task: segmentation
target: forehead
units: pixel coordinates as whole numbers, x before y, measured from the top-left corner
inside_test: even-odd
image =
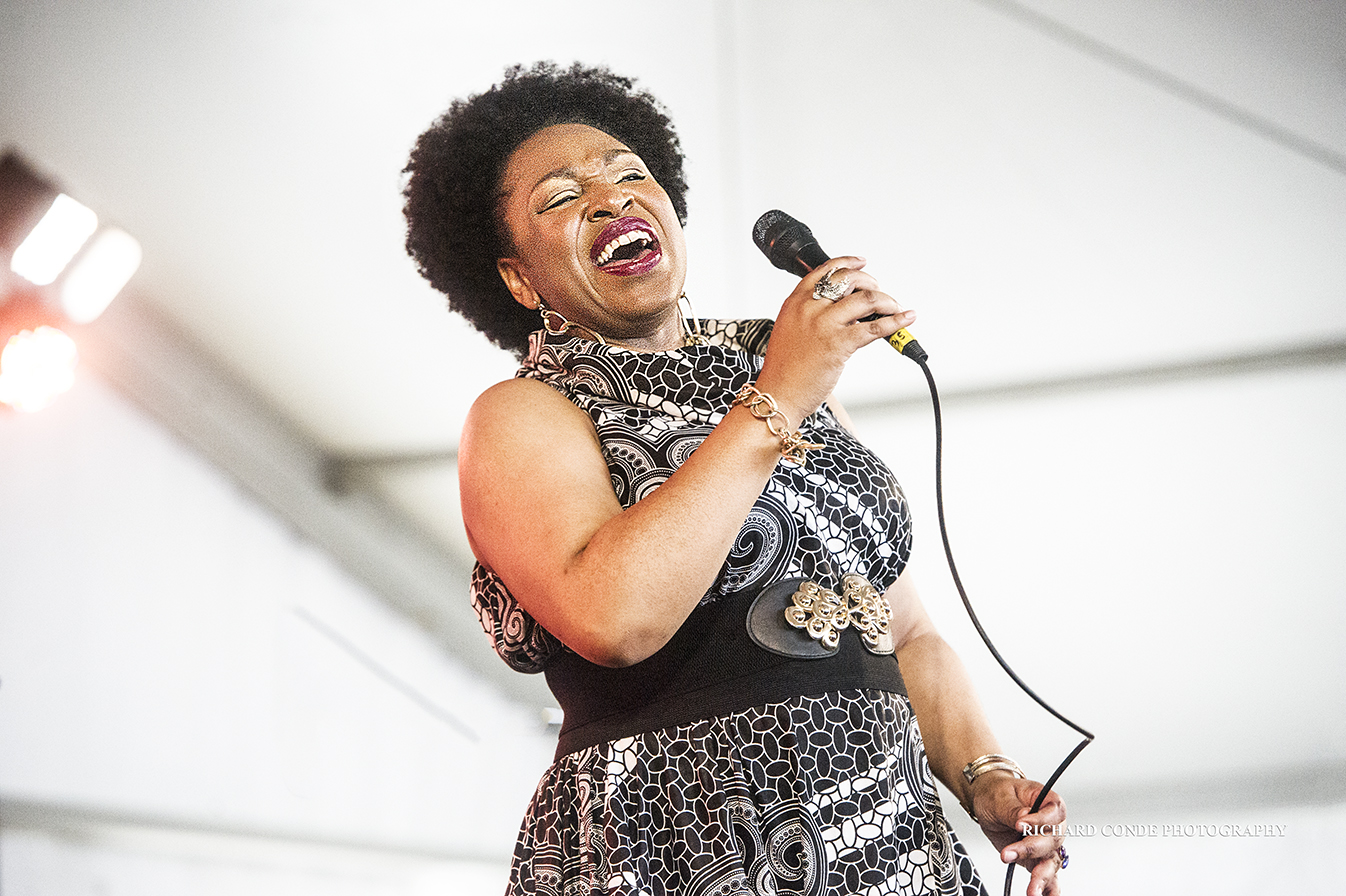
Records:
[[[501,187],[506,194],[520,190],[529,191],[540,181],[551,175],[562,176],[569,170],[579,173],[586,167],[601,166],[605,158],[616,152],[632,152],[623,142],[599,129],[584,124],[558,124],[539,130],[522,143],[511,155],[503,173]]]

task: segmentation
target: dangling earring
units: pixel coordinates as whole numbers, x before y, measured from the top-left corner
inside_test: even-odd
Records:
[[[679,314],[679,318],[683,336],[683,345],[709,345],[709,339],[704,332],[700,321],[696,316],[691,301],[684,291],[679,297],[678,301],[680,310],[685,302],[686,308],[686,315]]]
[[[539,297],[537,310],[541,316],[543,326],[548,334],[557,336],[566,335],[571,329],[581,331],[593,340],[603,345],[609,344],[599,333],[581,324],[568,320],[563,314],[547,305],[544,300]]]

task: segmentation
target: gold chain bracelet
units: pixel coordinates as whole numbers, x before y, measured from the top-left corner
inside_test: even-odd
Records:
[[[771,433],[781,441],[781,454],[783,458],[802,467],[806,466],[806,451],[822,449],[825,445],[808,442],[797,430],[791,431],[788,419],[779,409],[773,397],[757,389],[751,384],[745,384],[737,393],[731,405],[741,405],[748,409],[755,417],[764,421]]]

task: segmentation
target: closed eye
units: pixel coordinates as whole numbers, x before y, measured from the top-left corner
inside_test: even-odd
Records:
[[[555,198],[548,204],[543,207],[541,211],[548,211],[558,207],[575,198],[575,194],[569,193],[563,193]]]
[[[639,181],[646,179],[646,175],[642,172],[637,170],[633,170],[624,174],[619,178],[618,182]]]

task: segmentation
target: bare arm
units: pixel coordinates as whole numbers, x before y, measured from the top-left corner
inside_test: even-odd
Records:
[[[858,433],[848,413],[845,409],[834,396],[829,395],[827,399],[827,404],[841,426],[853,435],[858,437]]]
[[[499,574],[516,598],[545,628],[583,656],[601,665],[624,666],[648,657],[670,638],[713,581],[743,521],[780,458],[779,443],[762,423],[742,408],[734,408],[674,476],[626,511],[618,503],[589,417],[550,387],[527,379],[499,384],[481,397],[469,416],[460,450],[463,511],[474,553]]]
[[[1055,877],[1059,867],[1056,851],[1062,838],[1050,834],[1021,837],[1023,824],[1048,827],[1065,823],[1065,806],[1058,796],[1050,793],[1037,815],[1028,812],[1041,787],[1035,782],[1015,778],[1008,771],[994,771],[979,775],[973,785],[968,785],[961,770],[975,758],[1000,751],[962,662],[935,629],[908,574],[904,572],[886,594],[893,608],[893,632],[899,664],[912,706],[916,713],[932,772],[952,791],[964,807],[970,807],[990,840],[1001,852],[1002,861],[1017,861],[1032,872],[1028,893],[1034,895],[1059,893]]]
[[[475,555],[497,573],[526,610],[560,640],[591,661],[608,666],[630,665],[652,655],[673,635],[714,580],[742,524],[780,458],[780,444],[763,422],[741,407],[733,407],[686,463],[650,495],[623,511],[615,496],[589,417],[550,387],[530,380],[513,380],[489,389],[473,407],[464,430],[459,457],[464,517]],[[834,303],[812,299],[811,289],[821,270],[804,278],[782,307],[757,385],[774,396],[793,427],[820,405],[853,351],[911,322],[860,268],[858,259],[840,259],[852,265],[856,291]],[[885,315],[873,321],[860,320],[874,313]]]

